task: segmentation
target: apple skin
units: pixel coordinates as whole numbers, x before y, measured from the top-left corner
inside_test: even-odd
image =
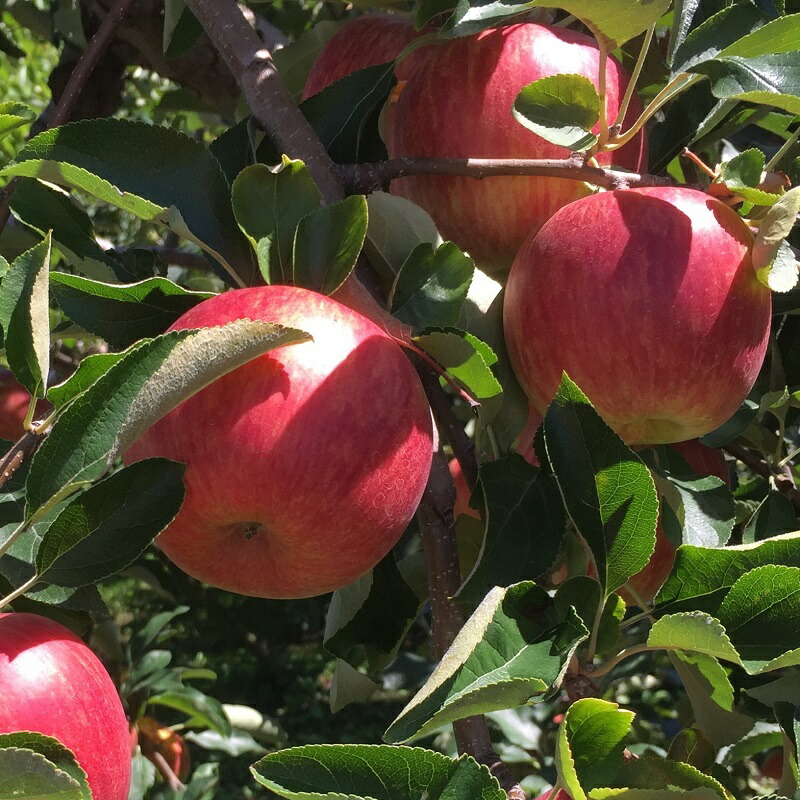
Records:
[[[115,686],[99,659],[76,635],[56,622],[34,614],[17,612],[0,614],[0,732],[33,731],[57,738],[74,753],[87,776],[94,800],[127,800],[130,780],[131,762],[128,724]]]
[[[775,781],[781,781],[783,774],[783,748],[778,748],[769,752],[761,764],[760,771],[762,775]]]
[[[533,23],[523,23],[485,30],[480,33],[420,48],[405,59],[398,77],[408,77],[387,109],[385,130],[389,157],[519,158],[538,159],[567,158],[568,149],[551,144],[517,122],[512,115],[512,106],[519,91],[532,81],[559,73],[581,74],[597,85],[599,57],[595,40],[575,31]],[[583,182],[557,178],[509,176],[482,179],[454,176],[412,176],[393,181],[390,190],[419,204],[431,215],[444,238],[452,240],[471,255],[485,272],[508,271],[522,243],[560,208],[589,192]],[[645,142],[643,133],[619,151],[598,156],[601,165],[616,164],[636,171],[645,164]],[[629,79],[617,61],[609,57],[607,69],[607,117],[613,122]],[[642,109],[637,97],[633,98],[626,121],[634,121]]]
[[[449,460],[449,469],[456,491],[456,501],[454,507],[454,517],[464,514],[479,520],[480,514],[470,506],[471,492],[458,460],[454,457]]]
[[[29,407],[31,395],[16,379],[10,370],[0,368],[0,439],[13,442],[17,441],[25,432],[23,425]],[[44,415],[51,406],[45,401],[37,402],[36,417]]]
[[[669,539],[663,529],[660,513],[657,526],[655,549],[647,565],[637,574],[628,579],[628,583],[643,601],[650,604],[671,572],[676,554],[676,547]],[[694,472],[700,476],[711,475],[718,477],[730,487],[730,476],[724,456],[717,450],[709,447],[696,439],[672,444]],[[637,600],[623,587],[618,593],[628,605],[638,605]]]
[[[182,736],[152,717],[144,716],[137,721],[139,733],[139,740],[143,755],[149,758],[155,752],[160,753],[174,774],[184,783],[188,777],[191,767],[190,753],[187,744]]]
[[[391,14],[367,14],[348,22],[331,37],[321,50],[306,80],[303,92],[303,100],[314,95],[336,81],[360,69],[394,60],[406,46],[418,35],[409,19]]]
[[[347,585],[373,567],[398,540],[416,510],[428,477],[433,450],[430,410],[415,371],[396,342],[370,320],[326,296],[295,287],[277,285],[229,291],[196,305],[173,325],[173,329],[216,326],[244,317],[269,321],[307,331],[315,341],[278,348],[221,377],[162,418],[126,452],[126,463],[159,456],[186,462],[184,505],[176,518],[157,540],[164,553],[185,572],[218,588],[258,597],[295,598],[319,595]]]
[[[509,276],[504,305],[504,330],[512,368],[533,406],[544,412],[556,393],[564,370],[586,394],[602,417],[629,445],[670,443],[702,436],[726,421],[737,409],[756,380],[766,350],[770,328],[771,298],[769,290],[758,281],[749,255],[754,236],[735,212],[717,200],[693,189],[661,187],[600,192],[563,207],[522,247]]]

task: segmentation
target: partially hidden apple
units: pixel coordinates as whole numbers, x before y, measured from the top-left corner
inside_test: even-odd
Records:
[[[394,60],[406,46],[418,35],[409,19],[398,15],[385,13],[364,15],[346,23],[326,43],[318,55],[306,80],[303,92],[303,99],[312,96],[336,81],[358,70]]]
[[[152,760],[155,753],[160,754],[173,773],[183,782],[188,778],[191,767],[191,762],[189,750],[185,740],[181,735],[152,717],[148,716],[141,716],[137,722],[139,743],[144,756]]]
[[[629,445],[669,443],[703,436],[727,420],[743,401],[756,379],[767,347],[771,312],[771,293],[756,277],[750,254],[754,235],[731,208],[701,192],[685,188],[660,187],[599,192],[562,208],[521,248],[509,276],[504,305],[504,333],[513,370],[533,406],[543,412],[553,399],[564,372],[584,391],[602,417]]]
[[[131,763],[128,723],[116,688],[99,659],[76,635],[56,622],[34,614],[16,612],[0,614],[0,732],[32,731],[54,737],[75,753],[78,762],[86,773],[94,800],[126,800],[129,790]]]
[[[571,30],[534,23],[519,23],[425,46],[408,56],[397,71],[400,82],[394,100],[387,109],[385,135],[390,157],[509,158],[548,159],[568,157],[568,149],[551,144],[516,121],[511,112],[517,94],[530,82],[560,73],[580,74],[598,85],[599,51],[595,39]],[[588,193],[588,187],[580,181],[559,178],[522,176],[488,177],[481,180],[458,176],[431,175],[406,177],[393,181],[390,190],[419,204],[432,216],[442,235],[467,251],[484,271],[508,270],[525,239],[563,206]],[[608,58],[606,102],[608,119],[614,122],[629,79],[616,59]],[[645,164],[645,140],[641,134],[617,152],[599,154],[598,162],[637,170]],[[626,120],[636,119],[642,108],[634,96]]]
[[[456,494],[456,500],[453,511],[455,518],[463,514],[478,519],[480,516],[479,512],[470,506],[471,491],[468,485],[460,464],[457,458],[454,457],[449,460],[449,470],[454,483]]]
[[[13,442],[19,439],[24,433],[23,425],[30,403],[31,395],[16,379],[9,369],[0,369],[0,439]],[[46,401],[38,401],[36,411],[36,417],[43,415],[50,407]]]
[[[432,453],[431,413],[415,371],[396,341],[367,318],[326,296],[300,288],[276,285],[230,291],[206,300],[183,315],[172,329],[212,327],[241,318],[260,319],[303,330],[312,336],[314,341],[278,348],[225,375],[180,405],[149,429],[125,454],[127,464],[157,455],[185,462],[186,497],[178,516],[156,540],[165,554],[187,573],[214,586],[247,595],[277,598],[296,598],[322,594],[350,583],[374,566],[398,540],[416,510],[428,477]]]

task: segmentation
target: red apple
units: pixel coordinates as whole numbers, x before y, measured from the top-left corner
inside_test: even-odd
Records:
[[[628,579],[628,583],[642,601],[650,604],[657,593],[671,572],[675,559],[676,547],[665,534],[660,515],[657,527],[655,549],[647,565],[637,574]],[[717,450],[709,447],[695,439],[672,444],[693,471],[699,475],[713,475],[721,479],[730,487],[730,477],[724,456]],[[623,588],[618,592],[628,605],[638,605],[635,597]]]
[[[209,327],[245,317],[275,322],[309,332],[315,341],[277,349],[227,374],[180,405],[146,432],[126,453],[127,463],[158,455],[186,462],[186,497],[180,513],[157,541],[167,556],[189,574],[219,588],[255,596],[285,598],[319,595],[346,585],[373,567],[396,543],[415,511],[428,478],[432,449],[431,413],[415,371],[397,343],[373,322],[332,299],[304,289],[275,285],[225,292],[194,307],[173,324],[173,329]]]
[[[87,776],[94,800],[126,800],[129,788],[131,765],[128,724],[115,686],[99,659],[79,638],[58,623],[37,615],[17,612],[0,614],[0,732],[33,731],[57,738],[74,753]]]
[[[572,798],[567,792],[562,789],[560,789],[556,795],[551,800],[572,800]],[[550,800],[553,793],[552,789],[536,797],[536,800]]]
[[[394,60],[406,46],[418,35],[411,22],[407,18],[391,14],[369,14],[357,18],[347,23],[332,36],[321,50],[307,78],[303,92],[304,99],[319,92],[336,81],[360,69]]]
[[[387,147],[391,156],[478,158],[563,158],[570,155],[565,148],[552,145],[517,122],[511,112],[518,91],[535,80],[561,73],[581,74],[597,84],[599,57],[595,39],[570,30],[530,22],[485,30],[476,35],[445,41],[415,51],[402,63],[402,76],[408,79],[387,111],[386,126]],[[433,218],[443,236],[468,251],[484,270],[507,270],[525,239],[563,206],[588,193],[587,187],[579,181],[538,177],[492,177],[481,180],[447,176],[414,176],[392,181],[391,190],[421,205]],[[629,79],[615,59],[607,61],[607,116],[613,123]],[[598,162],[638,169],[644,163],[644,138],[640,135],[619,152],[599,155]],[[642,107],[634,98],[628,120],[636,119]]]
[[[163,725],[157,720],[148,716],[143,716],[137,721],[140,745],[145,756],[152,759],[154,753],[159,753],[172,771],[182,782],[188,778],[191,766],[189,749],[183,737],[168,727]]]
[[[454,516],[457,517],[462,514],[478,519],[480,516],[478,512],[470,506],[471,491],[464,476],[459,461],[455,458],[451,458],[449,462],[449,470],[455,486],[456,492],[456,500],[454,508]]]
[[[31,395],[16,379],[9,369],[0,369],[0,439],[13,442],[19,439],[24,433],[23,425],[30,403]],[[36,417],[42,416],[50,406],[46,401],[38,401],[37,406]]]
[[[778,748],[770,751],[761,764],[760,770],[762,775],[776,781],[781,781],[783,773],[783,748]]]
[[[531,403],[543,413],[554,396],[564,371],[580,386],[609,425],[630,445],[668,443],[702,436],[723,423],[740,406],[756,379],[767,347],[771,312],[770,292],[757,278],[749,255],[754,236],[734,211],[699,190],[662,187],[602,192],[586,197],[559,210],[522,248],[509,275],[504,306],[504,330],[512,367]]]

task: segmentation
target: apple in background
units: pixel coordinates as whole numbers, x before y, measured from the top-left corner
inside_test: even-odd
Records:
[[[218,588],[259,597],[296,598],[323,594],[350,583],[374,566],[399,539],[417,508],[429,474],[432,452],[432,430],[429,406],[414,369],[397,343],[369,319],[323,295],[296,287],[276,285],[229,291],[204,301],[183,315],[171,329],[210,327],[242,318],[260,319],[307,331],[315,341],[275,349],[216,380],[156,423],[125,454],[127,464],[157,455],[185,462],[186,499],[177,517],[157,540],[164,553],[185,572]]]
[[[348,22],[331,37],[321,50],[307,78],[303,92],[303,99],[310,97],[336,81],[360,69],[394,60],[406,46],[418,35],[408,18],[391,14],[367,14]]]
[[[402,62],[402,77],[408,78],[387,110],[386,135],[389,156],[553,159],[568,157],[568,150],[549,143],[513,119],[512,108],[517,95],[524,86],[538,79],[560,73],[582,74],[597,85],[599,58],[596,40],[570,30],[530,22],[489,29],[471,36],[444,41],[417,50]],[[560,208],[589,192],[582,182],[567,179],[519,176],[480,179],[454,176],[413,176],[392,181],[391,190],[419,204],[432,216],[443,237],[466,249],[484,271],[508,270],[523,242]],[[603,165],[616,164],[636,171],[645,164],[645,140],[642,134],[616,153],[601,154],[597,160]],[[629,79],[617,61],[609,57],[607,68],[607,116],[613,123]],[[632,99],[627,121],[636,120],[642,108],[637,98]]]
[[[0,614],[0,732],[33,731],[57,738],[74,753],[87,776],[94,800],[127,800],[131,767],[128,723],[115,686],[99,659],[77,636],[56,622],[34,614],[17,612]]]
[[[449,462],[449,470],[455,486],[456,492],[456,500],[454,508],[454,516],[457,517],[463,514],[479,520],[480,514],[470,506],[471,491],[463,474],[458,458],[452,457]]]
[[[168,727],[163,725],[157,720],[148,716],[138,718],[139,741],[143,755],[152,759],[153,754],[157,752],[162,756],[169,767],[181,782],[185,782],[189,775],[191,766],[189,749],[183,737]]]
[[[572,798],[567,792],[562,789],[560,789],[556,795],[551,800],[572,800]],[[550,800],[553,793],[552,789],[551,789],[537,797],[536,800]]]
[[[776,781],[781,781],[783,773],[783,748],[778,748],[770,751],[761,763],[760,770],[761,774],[766,777]]]
[[[29,406],[31,395],[16,379],[9,369],[0,368],[0,439],[13,442],[17,441],[24,433],[23,425]],[[38,401],[36,415],[38,417],[44,415],[50,407],[46,401]]]
[[[726,421],[744,400],[759,372],[768,342],[771,311],[771,292],[758,281],[749,255],[754,236],[735,211],[698,190],[661,187],[600,192],[563,207],[522,247],[509,276],[504,305],[504,329],[509,355],[515,374],[533,406],[543,412],[554,397],[564,371],[579,385],[605,420],[629,445],[670,443],[702,436]]]

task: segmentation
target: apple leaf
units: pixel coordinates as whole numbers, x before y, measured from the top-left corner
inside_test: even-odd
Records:
[[[758,721],[744,737],[729,747],[722,756],[721,763],[725,766],[731,766],[739,762],[770,749],[783,746],[783,738],[779,725]]]
[[[50,350],[49,302],[49,275],[51,248],[51,239],[48,233],[44,240],[16,258],[0,284],[0,320],[8,364],[15,376],[33,396],[44,397],[49,370]]]
[[[718,749],[738,740],[753,728],[755,720],[734,710],[734,691],[726,670],[717,659],[704,654],[679,651],[670,651],[669,656],[686,690],[697,725],[703,733]]]
[[[212,297],[213,293],[189,291],[163,277],[155,277],[133,284],[106,283],[55,271],[51,276],[52,289],[59,306],[72,321],[86,330],[106,340],[112,347],[124,349],[140,339],[152,337],[162,333],[184,313],[205,299]]]
[[[559,783],[574,800],[586,800],[588,791],[597,787],[611,784],[621,765],[626,737],[630,731],[634,712],[620,709],[618,704],[595,698],[583,698],[572,703],[566,712],[557,732],[555,751],[555,762]]]
[[[791,533],[751,544],[731,546],[722,548],[709,548],[686,545],[678,548],[674,568],[656,598],[656,610],[659,614],[675,612],[681,610],[704,610],[715,616],[728,589],[742,576],[754,569],[770,564],[800,567],[800,533]]]
[[[170,58],[175,58],[185,53],[197,40],[203,34],[203,29],[195,17],[185,4],[185,0],[168,0],[165,4],[164,23],[162,47],[164,54]]]
[[[170,690],[154,695],[148,699],[148,703],[163,706],[177,710],[189,715],[192,726],[210,728],[223,736],[230,736],[232,729],[231,724],[220,702],[214,698],[209,696],[192,686],[178,686]]]
[[[294,237],[292,282],[296,285],[330,295],[343,284],[353,269],[364,242],[367,229],[367,199],[361,195],[353,195],[340,202],[316,209],[302,218],[297,226]]]
[[[395,562],[394,556],[391,552],[368,573],[349,585],[334,592],[327,613],[323,644],[327,651],[354,666],[359,666],[361,660],[366,659],[370,672],[379,672],[393,660],[407,632],[419,614],[420,600],[404,580]]]
[[[58,739],[35,732],[23,731],[21,732],[0,734],[0,765],[2,761],[2,751],[8,748],[31,751],[42,756],[59,770],[77,783],[80,788],[82,800],[91,800],[91,794],[88,786],[86,774],[77,761],[74,753],[61,743]],[[8,787],[3,786],[3,790],[0,794],[7,796]],[[14,773],[4,773],[0,768],[0,776],[6,776]],[[12,790],[9,796],[17,798]]]
[[[772,489],[761,502],[742,531],[742,544],[749,544],[796,531],[798,527],[798,521],[793,505],[780,491]]]
[[[101,280],[109,280],[115,277],[121,278],[119,261],[104,252],[96,241],[92,223],[87,213],[65,192],[32,179],[21,179],[10,199],[10,206],[15,216],[27,225],[43,235],[52,230],[53,243],[64,255],[70,264],[91,277]]]
[[[5,101],[0,104],[0,138],[3,138],[15,130],[31,123],[36,120],[38,114],[34,109],[24,104],[14,101]]]
[[[65,381],[50,388],[47,393],[47,399],[58,409],[63,408],[66,404],[84,391],[111,367],[124,357],[126,353],[101,353],[90,355],[83,359],[78,366],[77,370],[70,375]]]
[[[42,755],[27,749],[9,747],[0,749],[0,788],[4,796],[20,800],[87,800],[88,796],[82,788],[80,783]]]
[[[292,800],[325,800],[334,796],[354,800],[448,800],[455,798],[469,798],[473,800],[505,800],[506,795],[487,768],[464,754],[455,760],[434,751],[419,748],[378,745],[349,745],[331,744],[294,747],[269,754],[252,766],[251,771],[257,781],[280,797]]]
[[[700,653],[739,664],[741,660],[721,623],[706,613],[699,611],[683,612],[662,617],[653,624],[647,639],[648,647]]]
[[[548,458],[570,516],[592,552],[601,584],[607,594],[618,588],[647,564],[655,546],[655,533],[659,504],[653,480],[647,467],[604,422],[578,387],[565,374],[554,399],[544,416],[543,435]]]
[[[597,136],[590,131],[599,121],[600,99],[594,86],[588,78],[575,74],[560,74],[541,78],[527,85],[518,93],[513,106],[513,115],[522,125],[553,144],[568,148],[572,151],[586,151],[597,142]]]
[[[770,671],[784,667],[800,665],[800,567],[765,565],[751,570],[736,581],[719,607],[717,616],[726,629],[746,671],[751,674]]]
[[[43,583],[74,587],[97,582],[127,567],[177,515],[184,497],[183,476],[184,466],[164,459],[148,459],[124,468],[81,493],[64,508],[42,537],[36,556],[36,571]]]
[[[378,132],[378,116],[395,84],[394,61],[371,66],[352,72],[301,103],[300,109],[315,131],[334,162],[342,164],[376,161],[386,159],[386,150]]]
[[[152,424],[181,402],[220,376],[273,348],[308,340],[308,336],[301,332],[260,321],[238,320],[225,326],[195,330],[174,331],[133,346],[121,360],[110,368],[76,399],[57,419],[51,432],[33,457],[27,483],[27,516],[29,520],[44,507],[49,507],[66,495],[100,477],[120,454]]]
[[[788,292],[797,285],[800,274],[800,264],[796,259],[794,250],[787,241],[780,241],[774,258],[770,265],[758,272],[758,276],[773,292]]]
[[[719,800],[732,800],[733,796],[718,781],[691,765],[667,758],[661,758],[652,753],[645,753],[642,757],[624,762],[618,771],[615,782],[617,786],[635,789],[651,790],[664,788],[688,790],[706,788],[714,792]]]
[[[564,672],[579,643],[587,637],[588,632],[573,609],[558,609],[544,589],[531,582],[523,582],[507,588],[497,587],[491,590],[461,630],[440,663],[424,686],[396,718],[384,735],[386,741],[399,743],[424,735],[446,723],[488,711],[516,707],[548,696],[557,690]]]
[[[337,659],[331,680],[329,695],[330,708],[332,713],[336,713],[346,706],[354,702],[362,702],[369,699],[380,687],[380,685],[342,659]]]
[[[396,277],[390,299],[391,310],[394,315],[417,331],[427,328],[456,326],[459,320],[462,305],[467,296],[474,271],[474,261],[452,242],[446,242],[435,248],[431,243],[423,242],[416,246],[402,265]]]
[[[292,252],[296,228],[303,217],[321,207],[321,195],[309,172],[302,161],[289,159],[285,155],[279,168],[273,169],[263,164],[255,164],[243,169],[232,184],[232,203],[237,222],[258,255],[258,264],[266,283],[288,282],[292,276]]]
[[[415,337],[415,342],[441,365],[453,379],[459,382],[480,405],[480,418],[483,424],[487,423],[497,414],[502,403],[502,388],[490,368],[496,357],[489,347],[471,334],[451,329],[447,330],[432,330]]]
[[[255,277],[255,265],[245,251],[231,210],[230,189],[218,162],[199,141],[170,128],[114,119],[93,119],[74,122],[40,134],[29,141],[13,162],[0,171],[0,175],[33,177],[88,193],[97,199],[147,220],[167,225],[179,235],[198,245],[212,257],[212,263],[223,278],[234,284],[250,285]]]
[[[720,164],[719,173],[719,181],[746,201],[757,205],[770,206],[778,202],[782,195],[759,189],[765,165],[765,154],[757,148],[751,148],[740,153],[731,159]]]
[[[800,212],[800,186],[787,192],[783,197],[768,210],[760,223],[759,228],[753,247],[752,255],[754,268],[758,272],[772,263],[778,253],[778,248],[790,233]]]
[[[287,87],[298,102],[301,100],[305,84],[309,73],[317,57],[327,42],[342,26],[342,21],[322,20],[317,22],[295,39],[279,49],[272,51],[273,60]]]
[[[598,605],[604,601],[596,642],[596,654],[601,655],[615,647],[619,638],[621,621],[625,614],[625,603],[619,595],[613,593],[603,600],[600,584],[595,579],[585,575],[578,575],[560,583],[555,596],[556,604],[563,607],[572,606],[588,629],[592,628],[596,621]]]
[[[700,787],[689,790],[667,788],[655,789],[617,788],[601,788],[592,790],[589,794],[590,800],[720,800],[717,792],[707,787]]]
[[[457,594],[458,599],[472,606],[476,605],[492,586],[507,586],[523,580],[536,578],[549,570],[555,563],[562,547],[566,522],[564,510],[557,487],[550,476],[529,464],[519,455],[510,453],[497,460],[481,464],[478,488],[473,495],[479,507],[484,507],[482,517],[485,523],[485,531],[477,563]]]

